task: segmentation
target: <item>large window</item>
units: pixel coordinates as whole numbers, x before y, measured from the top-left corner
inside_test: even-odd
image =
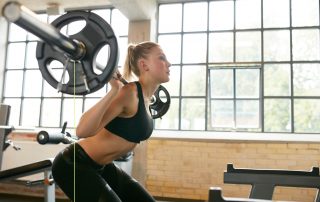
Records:
[[[165,85],[172,96],[172,103],[169,111],[163,119],[156,122],[156,129],[187,130],[234,131],[276,132],[293,133],[320,133],[320,37],[319,14],[319,0],[210,0],[202,1],[168,4],[160,4],[158,8],[158,31],[157,38],[172,65],[171,70],[171,81]]]
[[[53,128],[57,127],[61,127],[66,120],[69,127],[73,127],[78,120],[83,112],[99,100],[106,93],[106,88],[103,88],[96,92],[83,96],[76,96],[59,93],[42,78],[38,65],[36,57],[36,46],[39,39],[35,36],[19,27],[14,24],[10,23],[9,27],[6,63],[4,81],[4,91],[2,97],[4,103],[11,105],[10,124],[16,126],[20,125],[24,126]],[[120,51],[119,62],[119,66],[123,66],[126,47],[127,47],[128,21],[117,9],[100,9],[98,10],[91,10],[106,20],[112,27],[115,33],[118,37],[118,42]],[[62,64],[52,62],[49,67],[57,71],[56,75],[58,82],[62,75]],[[39,19],[47,23],[51,22],[59,16],[49,16],[45,14],[38,14]],[[66,34],[76,33],[80,25],[75,23],[67,27]]]

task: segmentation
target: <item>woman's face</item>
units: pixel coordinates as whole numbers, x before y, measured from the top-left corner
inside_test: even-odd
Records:
[[[169,78],[170,72],[169,68],[171,65],[168,61],[165,54],[164,53],[160,46],[155,46],[157,47],[152,48],[150,54],[149,54],[146,62],[150,72],[155,80],[156,80],[160,83],[164,83],[169,81]]]

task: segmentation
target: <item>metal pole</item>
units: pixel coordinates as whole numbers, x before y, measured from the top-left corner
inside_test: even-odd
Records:
[[[45,192],[44,196],[45,202],[53,202],[57,201],[55,199],[55,185],[54,183],[52,184],[45,184],[44,186]],[[44,173],[44,178],[49,180],[52,178],[51,174],[52,176],[52,171],[50,170],[45,170]]]
[[[56,30],[56,28],[37,19],[37,15],[27,8],[20,4],[16,2],[8,2],[3,8],[2,12],[4,17],[10,22],[14,23],[24,29],[37,36],[52,47],[58,50],[58,51],[62,51],[75,60],[79,60],[84,56],[85,52],[85,48],[83,44],[79,41],[70,39]]]

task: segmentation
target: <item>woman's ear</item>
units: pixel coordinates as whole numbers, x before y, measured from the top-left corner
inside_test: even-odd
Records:
[[[143,69],[145,71],[149,71],[149,65],[148,65],[146,60],[142,58],[142,60],[141,58],[138,62],[139,67]]]

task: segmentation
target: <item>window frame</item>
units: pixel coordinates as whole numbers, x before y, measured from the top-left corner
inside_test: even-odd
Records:
[[[170,3],[164,2],[158,4],[157,26],[156,37],[158,41],[162,36],[171,35],[180,35],[182,40],[180,50],[183,51],[183,35],[188,34],[197,34],[202,33],[207,34],[208,38],[211,33],[220,33],[229,32],[233,33],[233,61],[219,62],[210,62],[208,54],[209,48],[209,44],[207,47],[207,58],[205,63],[191,63],[194,65],[207,65],[207,79],[209,76],[210,66],[214,65],[217,66],[231,65],[231,66],[259,64],[261,67],[261,100],[260,107],[261,131],[259,132],[255,131],[251,133],[280,134],[286,134],[290,133],[299,134],[309,134],[316,135],[320,131],[308,132],[296,132],[294,118],[294,100],[307,99],[311,100],[316,99],[320,99],[320,96],[315,95],[313,96],[300,96],[294,95],[293,88],[294,88],[293,73],[295,64],[313,64],[320,65],[320,59],[310,60],[311,61],[294,60],[292,50],[294,40],[292,35],[295,30],[303,30],[314,29],[320,31],[320,5],[317,9],[318,17],[318,24],[314,25],[300,26],[292,26],[292,20],[293,16],[292,12],[292,2],[295,0],[288,0],[289,18],[289,25],[287,26],[264,27],[264,0],[260,0],[260,11],[261,27],[244,28],[238,29],[236,27],[236,0],[201,0],[203,1],[180,2]],[[290,131],[288,132],[266,131],[264,121],[264,99],[277,98],[290,99],[291,103],[290,110],[291,115],[290,122]],[[264,95],[264,70],[265,66],[271,64],[290,64],[290,96],[276,96]],[[265,61],[264,56],[264,33],[269,31],[281,31],[283,30],[288,31],[290,36],[290,45],[289,49],[290,53],[290,57],[288,60],[278,61]],[[236,34],[244,32],[260,32],[260,43],[261,59],[256,61],[236,61]],[[210,2],[233,2],[234,21],[234,25],[232,29],[218,30],[210,30],[209,26],[210,24]],[[207,3],[207,29],[200,31],[184,31],[183,24],[184,5],[191,3]],[[182,10],[177,13],[182,13],[181,21],[181,25],[177,25],[176,28],[181,26],[180,31],[165,31],[160,32],[159,30],[165,30],[158,27],[164,24],[159,18],[161,14],[161,6],[173,5],[176,4]],[[218,130],[210,130],[207,126],[210,120],[209,119],[208,105],[206,105],[205,121],[206,125],[204,130],[185,130],[181,129],[181,100],[185,98],[181,94],[181,80],[180,83],[180,94],[173,97],[179,100],[179,129],[161,128],[161,124],[155,128],[159,131],[199,131],[209,133],[218,133],[222,131]],[[172,65],[176,66],[191,65],[189,64],[183,63],[183,53],[180,53],[180,61],[177,63],[172,63]],[[235,131],[239,132],[243,132],[243,131],[230,128],[226,131],[232,132]],[[207,80],[206,92],[209,91]],[[320,53],[318,45],[317,54],[319,55]],[[198,98],[196,95],[194,99]]]

